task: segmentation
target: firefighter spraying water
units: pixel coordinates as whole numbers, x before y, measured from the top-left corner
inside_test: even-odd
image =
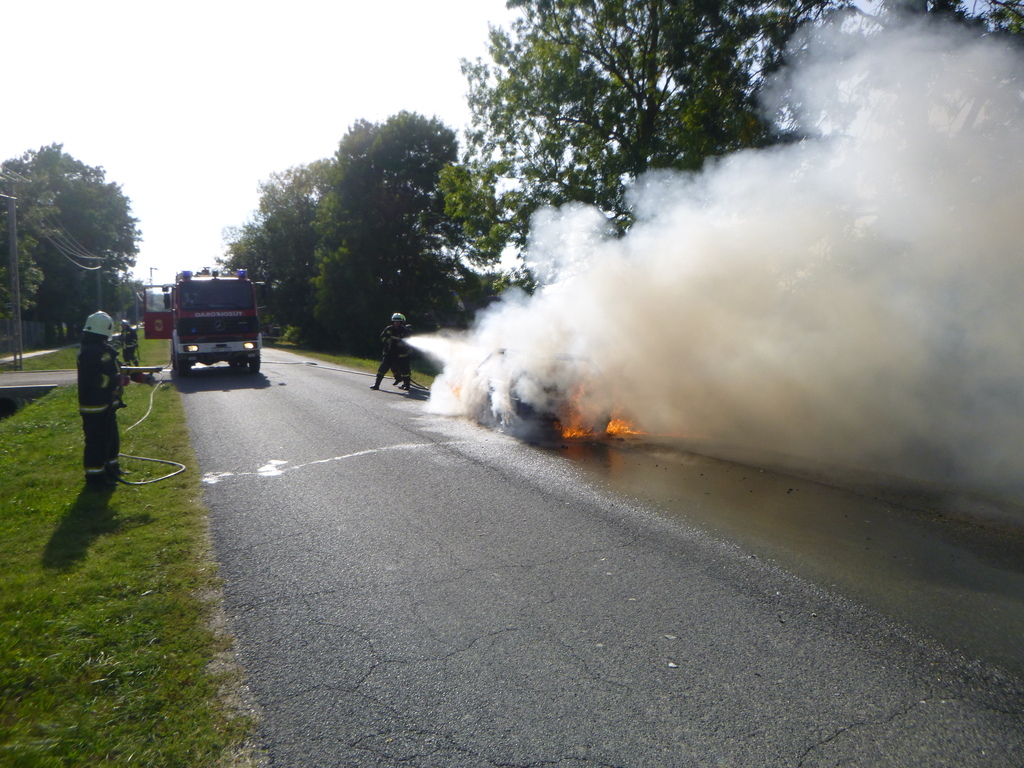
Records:
[[[383,379],[389,370],[393,372],[395,377],[394,384],[401,389],[409,390],[411,385],[411,373],[409,356],[411,351],[407,340],[412,332],[411,326],[407,324],[405,316],[400,313],[394,313],[391,318],[391,324],[384,329],[380,335],[383,346],[383,352],[382,361],[378,369],[375,382],[370,389],[378,390]]]
[[[778,104],[806,139],[766,151],[748,151],[721,158],[698,174],[659,172],[637,180],[630,193],[635,220],[625,237],[610,231],[603,212],[580,205],[541,210],[533,219],[525,259],[545,288],[530,296],[506,296],[483,314],[469,333],[432,342],[445,370],[433,383],[431,410],[498,423],[522,406],[549,411],[553,397],[567,400],[585,384],[581,409],[598,413],[618,405],[645,432],[701,436],[697,452],[774,466],[883,475],[1024,500],[1024,406],[1021,328],[1024,286],[1018,221],[1024,195],[1024,61],[1018,51],[959,31],[882,29],[852,47],[839,29],[814,39],[803,66],[782,74]],[[561,355],[592,364],[595,376],[579,365],[553,364]],[[838,62],[829,52],[848,49]]]

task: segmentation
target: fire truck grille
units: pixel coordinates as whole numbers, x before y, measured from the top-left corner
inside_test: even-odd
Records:
[[[195,318],[179,320],[177,326],[178,336],[227,336],[243,334],[255,334],[258,330],[258,318],[251,317],[231,317]]]

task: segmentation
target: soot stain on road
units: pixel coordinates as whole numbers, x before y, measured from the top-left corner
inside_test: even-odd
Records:
[[[1024,548],[1024,530],[993,518],[979,519],[963,514],[965,500],[873,488],[840,487],[637,441],[565,441],[557,450],[598,484],[618,494],[635,498],[659,513],[743,546],[746,550],[834,593],[851,599],[923,636],[1024,678]]]

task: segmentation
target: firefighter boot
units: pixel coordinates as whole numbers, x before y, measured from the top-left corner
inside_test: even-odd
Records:
[[[379,375],[376,378],[375,383],[370,388],[374,390],[379,390],[380,386],[383,376]]]
[[[100,473],[87,473],[85,476],[85,484],[87,488],[94,490],[111,490],[117,486],[117,480],[102,472]]]

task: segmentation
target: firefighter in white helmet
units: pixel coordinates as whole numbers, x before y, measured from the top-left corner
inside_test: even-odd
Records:
[[[108,343],[115,325],[109,315],[101,311],[89,316],[84,324],[77,361],[79,409],[83,420],[85,477],[87,486],[101,488],[115,486],[121,473],[119,462],[120,445],[116,411],[123,406],[121,398],[127,378],[121,374],[116,350]]]
[[[138,351],[138,333],[131,325],[127,319],[123,319],[121,325],[122,327],[120,337],[123,361],[127,365],[139,366]]]
[[[390,368],[395,372],[395,382],[402,389],[408,390],[411,385],[410,355],[411,349],[405,340],[412,332],[411,326],[407,324],[405,316],[400,313],[394,313],[391,318],[392,322],[382,332],[380,337],[384,346],[382,361],[378,369],[375,382],[371,389],[378,390],[385,375]]]

